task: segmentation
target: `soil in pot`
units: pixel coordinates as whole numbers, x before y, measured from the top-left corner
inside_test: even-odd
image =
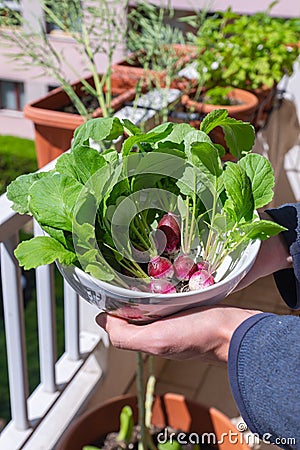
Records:
[[[219,411],[212,407],[210,408],[188,399],[181,395],[169,393],[162,396],[156,396],[152,412],[152,424],[157,435],[157,430],[180,430],[184,433],[186,438],[192,432],[195,439],[197,433],[201,450],[209,450],[212,448],[222,450],[250,450],[245,441],[232,442],[229,438],[230,433],[237,433],[236,429],[227,417]],[[101,445],[101,436],[105,436],[119,429],[120,424],[119,420],[121,411],[124,406],[128,405],[132,408],[134,421],[137,424],[138,413],[137,400],[136,396],[121,396],[109,400],[98,407],[85,413],[71,424],[57,444],[56,450],[81,450],[86,445],[93,443]],[[210,446],[206,447],[200,440],[202,435],[208,436],[215,437],[213,444],[210,440]]]
[[[123,441],[118,440],[118,432],[112,432],[92,443],[88,445],[91,445],[97,447],[102,450],[138,450],[138,445],[139,427],[135,426],[133,430],[133,434],[132,441],[128,445]],[[163,437],[163,439],[172,442],[177,441],[178,436],[183,430],[176,430],[169,426],[163,428],[155,426],[151,426],[150,432],[155,448],[158,448],[159,443],[161,443],[161,439],[159,439],[159,436]],[[184,439],[188,442],[185,444],[180,444],[180,450],[194,450],[195,446],[192,442],[193,442],[193,437],[192,433],[187,433]],[[216,448],[208,442],[207,443],[208,437],[204,435],[198,437],[201,444],[201,450],[212,450]],[[177,448],[174,446],[174,450]]]

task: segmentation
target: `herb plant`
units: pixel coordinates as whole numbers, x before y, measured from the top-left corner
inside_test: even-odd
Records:
[[[201,85],[208,89],[215,86],[232,86],[244,89],[255,89],[265,87],[270,87],[279,82],[284,75],[291,75],[293,71],[293,65],[299,55],[300,27],[299,19],[283,19],[270,16],[271,5],[266,12],[261,12],[250,16],[237,14],[228,9],[225,13],[220,12],[206,18],[198,32],[198,43],[199,54],[198,61],[199,81]]]
[[[191,289],[201,289],[215,282],[214,275],[229,254],[254,239],[266,239],[284,229],[271,221],[259,220],[256,210],[269,203],[273,195],[274,175],[269,161],[261,155],[250,153],[255,138],[252,125],[228,117],[227,110],[215,110],[202,121],[200,131],[187,124],[164,123],[145,133],[129,121],[115,118],[99,118],[86,122],[75,131],[71,151],[60,156],[53,170],[25,175],[18,178],[8,186],[7,195],[17,213],[33,215],[47,235],[36,237],[19,245],[15,253],[21,265],[28,269],[57,261],[64,265],[77,265],[96,278],[127,288],[160,293],[175,292]],[[223,166],[221,159],[225,148],[210,141],[208,133],[218,126],[222,127],[228,148],[240,160],[236,163],[228,162]],[[128,136],[123,143],[121,156],[113,148],[105,149],[105,143],[120,137],[125,131]],[[97,142],[104,150],[99,152],[91,147],[91,142]]]

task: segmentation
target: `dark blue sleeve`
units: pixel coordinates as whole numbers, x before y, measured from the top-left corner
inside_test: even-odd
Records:
[[[266,441],[274,443],[280,447],[288,449],[292,448],[300,449],[300,318],[293,316],[280,316],[266,313],[262,313],[251,317],[242,323],[234,333],[230,344],[228,365],[230,384],[236,402],[241,414],[251,431],[258,434]]]
[[[270,209],[266,211],[274,221],[287,228],[287,231],[283,232],[282,235],[286,242],[293,260],[293,268],[279,271],[274,273],[274,278],[278,289],[283,299],[291,309],[296,309],[300,308],[300,203],[294,204],[287,204],[275,209]]]

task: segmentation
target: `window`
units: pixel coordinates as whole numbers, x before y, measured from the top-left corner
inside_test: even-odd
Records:
[[[0,25],[9,26],[13,26],[20,25],[21,21],[21,13],[20,0],[0,0]]]
[[[7,109],[11,110],[22,111],[25,103],[24,94],[24,83],[20,82],[5,80],[0,80],[0,109]]]

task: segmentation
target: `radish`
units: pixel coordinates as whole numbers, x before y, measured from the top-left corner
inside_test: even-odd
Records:
[[[205,261],[201,261],[197,263],[198,271],[205,270],[207,271],[209,267],[209,263]]]
[[[152,279],[149,286],[151,292],[161,294],[175,293],[177,292],[175,286],[170,282],[164,279]]]
[[[156,256],[152,258],[148,264],[148,275],[153,278],[172,278],[174,274],[174,269],[172,264],[171,261],[166,258],[158,256]]]
[[[203,269],[204,270],[199,270],[194,273],[191,277],[189,281],[189,289],[192,291],[198,290],[202,290],[214,284],[215,283],[214,278],[209,272]]]
[[[174,264],[174,270],[176,278],[181,281],[187,281],[191,278],[192,274],[198,270],[197,266],[191,257],[187,255],[183,254],[184,255],[180,255],[175,259]]]
[[[165,234],[166,238],[166,243],[164,253],[168,255],[171,255],[179,251],[180,247],[180,243],[181,237],[180,227],[175,215],[171,213],[166,213],[162,218],[159,223],[157,228]]]

